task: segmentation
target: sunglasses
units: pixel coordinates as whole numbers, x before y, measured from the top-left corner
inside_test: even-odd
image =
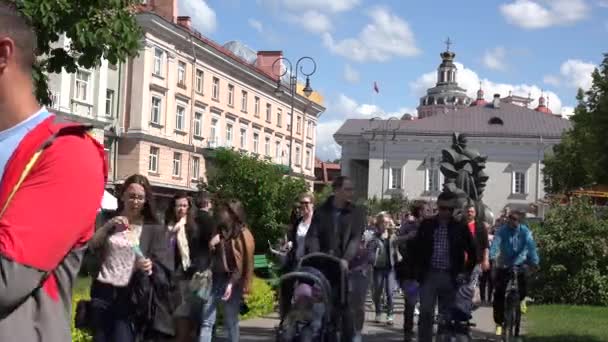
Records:
[[[303,205],[308,205],[312,203],[308,201],[307,201],[301,201],[300,204]]]

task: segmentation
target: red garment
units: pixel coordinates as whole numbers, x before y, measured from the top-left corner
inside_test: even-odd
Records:
[[[5,276],[0,282],[0,313],[7,313],[24,298],[28,299],[6,318],[0,320],[0,341],[39,341],[39,331],[45,332],[42,341],[69,341],[69,317],[73,281],[80,265],[85,243],[93,235],[95,216],[100,206],[107,174],[107,168],[103,146],[86,133],[86,127],[75,124],[57,124],[55,116],[51,116],[37,126],[25,136],[8,161],[0,185],[0,209],[4,206],[32,158],[38,151],[42,153],[10,201],[6,210],[0,219],[0,270]],[[43,291],[32,292],[40,283],[45,272],[53,271],[44,283]]]
[[[476,222],[474,221],[470,221],[472,222],[468,222],[467,225],[474,239],[476,239]],[[465,251],[465,262],[468,262],[468,256]]]

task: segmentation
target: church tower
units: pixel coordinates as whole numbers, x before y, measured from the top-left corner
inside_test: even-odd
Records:
[[[442,113],[447,113],[468,107],[473,100],[466,95],[466,90],[458,86],[457,79],[457,68],[454,63],[455,53],[450,50],[451,42],[449,38],[446,42],[446,51],[440,54],[442,61],[437,70],[437,79],[436,86],[427,90],[427,94],[420,99],[420,103],[417,109],[419,118],[423,118]]]

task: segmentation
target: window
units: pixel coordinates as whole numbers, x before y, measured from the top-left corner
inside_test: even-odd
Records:
[[[185,107],[178,105],[176,111],[176,123],[175,127],[177,131],[178,130],[183,131],[185,127]]]
[[[280,141],[276,141],[275,144],[275,159],[277,163],[280,163],[281,161],[281,143]]]
[[[301,121],[301,117],[298,116],[296,122],[296,130],[297,134],[301,134],[301,127],[302,129]]]
[[[234,106],[234,86],[229,84],[228,87],[228,105],[230,106]]]
[[[200,177],[200,161],[199,157],[192,157],[192,168],[191,173],[192,177],[190,177],[194,180],[198,180]]]
[[[282,127],[282,110],[283,109],[279,108],[277,114],[277,125],[278,127]]]
[[[246,91],[242,91],[241,104],[241,111],[243,112],[247,112],[247,106],[248,94]]]
[[[266,120],[267,122],[271,122],[272,112],[272,108],[271,104],[267,103],[266,106]]]
[[[242,149],[246,149],[247,139],[247,128],[243,127],[241,127],[240,132],[240,148]]]
[[[308,149],[306,150],[305,165],[307,169],[311,169],[312,159],[312,155],[311,150]]]
[[[179,61],[178,64],[178,70],[177,79],[178,85],[183,86],[185,87],[186,77],[186,63]]]
[[[313,134],[314,128],[313,123],[312,121],[308,121],[307,124],[307,137],[311,139],[313,138]]]
[[[214,117],[211,121],[210,132],[210,139],[209,144],[210,142],[210,147],[216,147],[219,139],[218,138],[218,122],[219,120],[215,118]]]
[[[439,192],[440,182],[440,174],[439,169],[435,168],[430,168],[432,169],[427,169],[426,184],[425,189],[429,192]]]
[[[298,146],[296,146],[295,149],[295,164],[298,166],[302,165],[301,164],[301,148]]]
[[[525,194],[527,193],[526,188],[526,172],[517,171],[513,173],[513,177],[512,175],[513,180],[512,193],[515,194]]]
[[[259,153],[259,135],[258,133],[254,133],[253,136],[253,147],[254,153]]]
[[[148,171],[153,173],[157,173],[158,171],[159,152],[159,148],[158,147],[150,146],[149,157],[149,162]]]
[[[106,102],[105,115],[112,118],[113,114],[114,92],[114,91],[110,89],[107,89],[106,92]]]
[[[172,175],[175,177],[180,177],[181,175],[181,160],[182,156],[181,153],[175,152],[174,151],[173,158],[173,164]]]
[[[202,136],[202,122],[203,114],[200,112],[196,112],[194,118],[193,126],[194,124],[193,130],[194,136],[198,136],[198,137]]]
[[[265,144],[264,148],[265,150],[265,154],[266,156],[270,156],[271,154],[271,148],[270,137],[266,137],[265,140]]]
[[[160,124],[161,120],[161,112],[162,100],[160,97],[154,96],[152,98],[152,104],[150,122],[156,124]]]
[[[159,48],[155,48],[154,55],[154,65],[153,74],[157,75],[158,76],[162,76],[162,68],[163,64],[164,54],[163,50]]]
[[[90,78],[91,74],[86,71],[78,70],[76,73],[75,86],[76,84],[75,94],[75,98],[82,101],[88,101],[88,94]]]
[[[226,126],[226,136],[225,138],[226,142],[226,146],[231,147],[233,142],[233,124],[227,123]]]
[[[256,96],[255,98],[254,96],[254,113],[255,117],[260,117],[260,98]]]
[[[287,142],[283,155],[283,164],[288,164],[289,162],[289,158],[291,158],[291,145],[288,143]]]
[[[287,120],[287,129],[291,134],[292,118],[292,114],[290,113],[288,113]]]
[[[215,100],[219,100],[220,93],[219,91],[220,81],[217,77],[213,77],[212,90],[212,98]]]
[[[402,187],[402,172],[401,168],[391,168],[390,171],[390,179],[389,183],[390,185],[390,189],[401,189]]]
[[[202,94],[203,93],[204,81],[204,72],[201,70],[197,70],[196,73],[196,84],[195,84],[197,92]]]

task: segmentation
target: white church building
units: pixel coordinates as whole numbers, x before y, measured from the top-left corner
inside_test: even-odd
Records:
[[[412,119],[409,115],[397,120],[378,120],[348,119],[333,136],[342,149],[341,166],[343,174],[352,178],[357,198],[386,198],[400,193],[409,199],[435,200],[442,188],[443,178],[439,170],[442,149],[451,147],[453,132],[463,133],[468,136],[468,146],[477,150],[488,158],[485,171],[489,177],[483,200],[496,215],[506,208],[527,210],[530,205],[543,199],[545,195],[542,171],[542,160],[560,140],[563,132],[571,127],[570,121],[552,114],[546,105],[544,97],[539,98],[539,104],[535,109],[529,108],[532,99],[508,95],[502,98],[497,94],[486,103],[482,89],[478,91],[477,99],[473,100],[466,96],[466,91],[457,85],[457,69],[453,62],[455,53],[448,51],[441,54],[442,62],[438,69],[438,83],[421,100],[418,109],[420,119]]]

